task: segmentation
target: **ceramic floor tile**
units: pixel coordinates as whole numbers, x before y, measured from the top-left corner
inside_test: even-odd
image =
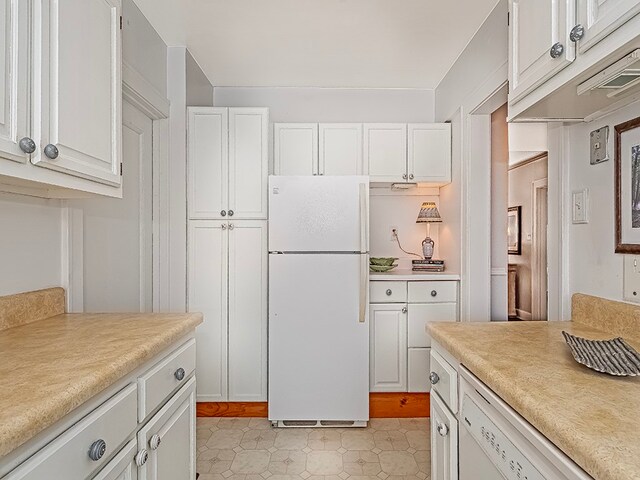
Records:
[[[311,451],[307,456],[307,471],[313,475],[337,475],[343,471],[343,466],[342,455],[336,451]]]
[[[213,431],[211,436],[206,443],[207,447],[214,449],[232,449],[238,446],[244,434],[241,430],[221,429],[214,432]]]
[[[374,440],[373,434],[365,430],[356,431],[355,429],[352,431],[346,432],[342,434],[342,446],[347,450],[371,450],[376,447]]]
[[[417,450],[430,450],[430,437],[422,431],[414,430],[416,431],[409,431],[406,433],[406,437],[411,447],[415,448]]]
[[[309,433],[305,430],[291,429],[278,429],[274,445],[277,449],[292,450],[301,450],[307,446]]]
[[[407,452],[397,451],[384,451],[379,454],[381,467],[383,472],[389,475],[414,475],[418,473],[419,469],[417,463],[412,455]]]
[[[248,474],[260,474],[267,470],[269,463],[271,454],[265,450],[247,450],[236,454],[230,469],[233,473]]]
[[[245,432],[240,443],[241,447],[246,450],[267,450],[274,446],[276,434],[273,430],[255,429],[250,429],[249,431]]]
[[[430,425],[429,418],[402,418],[404,419],[399,419],[400,427],[409,431],[414,430],[429,431]]]
[[[374,433],[374,437],[375,447],[381,450],[406,450],[411,447],[405,434],[395,430],[381,430]]]
[[[388,418],[378,418],[376,419],[371,419],[369,423],[372,428],[376,430],[400,430],[400,419]]]
[[[273,475],[278,474],[298,475],[303,473],[306,468],[307,455],[299,450],[279,450],[273,453],[272,453],[268,469]]]
[[[308,446],[314,450],[337,450],[342,447],[341,438],[341,433],[328,429],[318,429],[310,433],[308,439]]]

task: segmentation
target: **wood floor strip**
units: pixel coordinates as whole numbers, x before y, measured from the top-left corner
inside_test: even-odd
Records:
[[[268,408],[267,402],[197,402],[197,417],[250,417],[267,418]]]

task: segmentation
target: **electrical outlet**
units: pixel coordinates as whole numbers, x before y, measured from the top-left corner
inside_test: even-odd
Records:
[[[609,127],[605,126],[597,130],[592,131],[590,134],[590,164],[595,165],[609,160],[608,149]]]
[[[640,303],[640,256],[630,255],[624,255],[624,268],[623,291],[623,296],[624,300]]]
[[[395,226],[391,226],[389,230],[390,234],[390,241],[394,242],[396,241],[396,237],[398,232],[398,228]]]

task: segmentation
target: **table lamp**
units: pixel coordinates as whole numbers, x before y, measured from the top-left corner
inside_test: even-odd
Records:
[[[434,251],[435,242],[430,237],[430,227],[431,223],[441,223],[442,219],[436,206],[435,202],[423,202],[417,218],[416,223],[427,223],[427,235],[422,244],[423,257],[428,260],[432,259]]]

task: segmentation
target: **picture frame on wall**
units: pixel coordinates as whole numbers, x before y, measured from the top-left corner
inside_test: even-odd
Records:
[[[521,255],[521,206],[508,207],[507,226],[507,233],[508,255]]]
[[[634,119],[615,126],[615,249],[615,253],[635,254],[640,253],[640,117]]]

